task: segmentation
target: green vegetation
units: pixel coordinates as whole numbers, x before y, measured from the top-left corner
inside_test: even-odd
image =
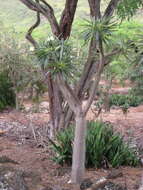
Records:
[[[1,111],[7,107],[14,107],[15,105],[15,94],[13,88],[13,86],[11,82],[7,73],[8,72],[3,72],[1,73],[0,74],[0,111]]]
[[[27,31],[36,20],[36,13],[32,11],[31,11],[18,0],[13,0],[11,3],[11,0],[8,0],[4,1],[0,0],[1,5],[0,8],[0,23],[4,23],[4,24],[8,29],[9,31],[12,27],[13,28],[18,32],[17,35],[18,36],[24,40],[25,40],[25,35]],[[49,23],[43,18],[40,26],[34,31],[33,36],[39,40],[39,38],[47,38],[47,36],[51,35],[50,31],[49,27],[50,29]],[[61,0],[55,1],[51,0],[47,2],[50,3],[54,8],[57,18],[60,18],[61,12],[63,10],[65,1]],[[82,0],[85,2],[79,2],[78,6],[77,17],[80,18],[84,18],[86,14],[87,16],[88,14],[88,8],[87,10],[88,3],[86,0]]]
[[[143,4],[142,0],[122,0],[119,4],[117,9],[117,13],[120,18],[123,19],[129,18],[133,16],[134,14],[135,16],[135,14],[138,9],[138,8],[143,6]]]
[[[30,98],[33,98],[33,100],[39,102],[39,99],[42,94],[46,91],[47,91],[47,86],[44,82],[44,78],[42,74],[36,58],[32,53],[29,53],[29,46],[26,44],[22,44],[20,40],[15,38],[16,34],[16,32],[8,32],[4,26],[2,31],[1,29],[0,36],[0,74],[4,74],[2,73],[6,71],[12,84],[12,90],[14,91],[16,104],[16,110],[20,109],[23,103],[24,98],[25,94],[30,92]],[[0,89],[0,93],[1,95],[1,91]]]
[[[139,163],[139,161],[135,153],[135,150],[131,149],[128,144],[124,142],[123,137],[120,136],[120,134],[114,132],[112,126],[109,124],[97,121],[98,122],[90,121],[88,124],[86,140],[86,167],[94,167],[98,168],[103,167],[110,167],[108,166],[117,167],[122,165],[126,165],[135,166]],[[71,165],[72,159],[72,150],[73,144],[74,130],[73,126],[68,128],[58,133],[56,137],[56,143],[52,142],[52,147],[55,153],[54,160],[55,161],[60,164],[66,164]]]
[[[93,59],[86,62],[91,62],[90,69],[98,59],[101,59],[107,66],[103,75],[107,75],[107,80],[122,79],[130,79],[142,90],[143,83],[140,83],[142,76],[142,65],[140,61],[143,57],[138,55],[136,51],[138,47],[136,42],[143,29],[143,24],[139,21],[134,20],[126,21],[121,19],[130,18],[134,14],[141,5],[141,0],[124,0],[119,4],[115,18],[116,22],[111,18],[96,19],[91,21],[87,21],[91,15],[89,17],[89,9],[87,10],[88,1],[84,0],[79,2],[75,20],[74,21],[71,40],[74,45],[72,46],[65,41],[56,39],[48,40],[46,39],[51,36],[51,31],[47,20],[42,17],[41,25],[32,33],[33,37],[38,41],[39,46],[36,50],[36,56],[29,54],[30,47],[23,42],[24,36],[28,30],[35,22],[36,18],[36,14],[23,5],[19,0],[15,0],[11,4],[11,0],[1,1],[0,14],[1,29],[5,28],[4,32],[1,36],[0,45],[0,62],[1,66],[0,75],[0,111],[7,106],[14,106],[20,103],[19,93],[28,93],[30,88],[32,88],[31,93],[35,92],[34,100],[39,102],[39,96],[48,89],[44,86],[44,78],[40,69],[46,73],[50,73],[54,74],[61,73],[67,81],[72,79],[75,82],[77,76],[82,75],[78,73],[72,74],[76,70],[75,65],[78,61],[78,71],[83,68],[87,56]],[[114,133],[112,126],[101,122],[88,122],[88,126],[86,142],[86,167],[96,167],[111,166],[116,167],[122,165],[129,165],[134,166],[138,164],[138,160],[133,150],[129,148],[129,145],[124,142],[122,137],[118,134]],[[71,164],[72,160],[72,152],[74,133],[74,128],[70,127],[58,133],[56,137],[56,143],[52,142],[52,146],[56,154],[54,160],[61,164]],[[126,110],[130,106],[137,106],[143,102],[143,98],[135,95],[111,95],[109,99],[110,106],[115,105],[120,106]],[[48,3],[55,8],[55,17],[60,18],[65,2],[61,0],[57,1],[49,0]],[[63,95],[61,99],[61,107],[62,113],[66,113],[68,102]],[[132,66],[132,62],[136,56],[141,58],[140,60],[136,59],[137,60],[130,76],[129,76]],[[85,41],[92,42],[90,48],[96,49],[96,52],[88,51],[88,43]],[[17,32],[11,34],[5,39],[5,31],[15,31]],[[102,8],[101,12],[104,12],[105,7],[109,2],[102,1]],[[90,71],[85,78],[90,80]],[[53,101],[57,99],[51,94]],[[119,16],[122,22],[116,20]],[[84,31],[81,36],[82,29],[84,25]],[[20,38],[20,42],[14,40]],[[54,104],[53,114],[56,106]],[[39,58],[40,66],[37,63]],[[41,42],[43,38],[45,39],[43,43]],[[3,73],[7,71],[8,75]],[[57,116],[60,117],[60,111]],[[114,54],[117,49],[119,51]],[[92,46],[95,41],[97,42]],[[54,116],[53,118],[58,118]]]
[[[40,47],[36,49],[36,55],[41,65],[41,68],[44,70],[48,69],[52,74],[53,75],[59,73],[57,72],[61,72],[65,77],[71,75],[74,63],[72,61],[72,55],[71,57],[72,52],[72,48],[69,43],[59,40],[55,38],[53,38],[46,41],[47,42],[40,43]]]
[[[4,26],[6,30],[0,33],[0,74],[6,73],[9,78],[11,86],[5,84],[4,80],[2,80],[2,90],[0,88],[0,95],[3,90],[7,92],[6,87],[10,90],[14,91],[13,99],[4,95],[1,99],[0,105],[2,109],[11,103],[11,107],[16,104],[17,111],[22,104],[25,96],[31,91],[30,96],[33,97],[33,90],[36,95],[34,99],[39,107],[39,97],[46,89],[44,83],[46,81],[48,85],[48,95],[50,114],[50,137],[56,137],[55,142],[50,140],[52,147],[55,152],[54,160],[58,163],[72,165],[72,169],[71,182],[80,184],[83,178],[84,170],[84,166],[97,168],[104,167],[117,167],[121,165],[138,166],[139,160],[134,149],[130,148],[129,144],[117,133],[113,132],[113,127],[107,123],[91,121],[87,123],[86,118],[88,112],[93,102],[100,83],[103,77],[107,84],[103,87],[104,105],[107,104],[121,106],[124,114],[127,113],[129,106],[136,106],[142,103],[142,99],[133,95],[113,95],[109,98],[110,89],[112,85],[112,81],[118,78],[124,80],[129,78],[130,70],[137,67],[142,59],[140,48],[136,43],[142,31],[143,27],[139,22],[133,22],[125,21],[136,14],[138,9],[142,6],[142,0],[133,0],[111,1],[113,0],[90,1],[84,0],[79,2],[78,7],[76,6],[78,1],[72,2],[59,0],[55,2],[51,0],[47,1],[50,5],[43,1],[21,1],[15,0],[12,4],[10,0],[2,2],[0,9],[1,12],[0,19],[2,31]],[[84,107],[84,95],[89,91],[89,97]],[[69,126],[73,119],[76,126],[67,128],[64,126]],[[30,43],[23,43],[25,33]],[[9,36],[9,28],[16,32]],[[80,69],[80,74],[76,70],[76,63]],[[139,59],[134,66],[134,57]],[[82,33],[81,25],[85,26]],[[86,129],[87,125],[87,134],[85,139]],[[65,130],[58,132],[60,130],[65,128]],[[31,9],[37,12],[29,11]],[[54,35],[54,39],[50,38]],[[42,38],[44,42],[41,44]],[[84,159],[86,152],[86,160]]]
[[[141,97],[129,94],[128,95],[116,94],[112,94],[110,97],[110,106],[114,105],[117,106],[121,106],[128,105],[129,107],[131,106],[135,107],[139,105],[143,102],[143,98],[141,98]]]

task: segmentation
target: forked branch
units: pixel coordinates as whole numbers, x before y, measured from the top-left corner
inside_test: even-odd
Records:
[[[39,0],[44,4],[39,3],[41,2],[36,2],[32,0],[19,0],[24,4],[28,7],[28,8],[32,10],[40,13],[45,16],[48,20],[50,24],[52,31],[55,36],[59,36],[60,34],[60,29],[58,23],[54,14],[54,10],[53,9],[48,3],[43,0]]]
[[[94,17],[96,19],[101,17],[100,7],[101,1],[102,0],[88,0],[89,5],[90,9],[90,13],[91,17]]]
[[[34,29],[38,27],[40,23],[40,14],[41,13],[37,12],[37,19],[34,25],[32,26],[31,26],[26,35],[26,39],[33,45],[35,49],[39,46],[38,45],[36,41],[32,36],[32,31],[33,33]]]
[[[86,104],[84,110],[84,115],[86,115],[92,103],[95,96],[95,94],[96,92],[100,81],[101,75],[103,71],[105,63],[105,57],[104,52],[103,45],[101,40],[99,40],[98,39],[97,44],[99,51],[100,58],[99,62],[95,76],[95,79],[91,88],[91,92]]]
[[[67,101],[70,107],[75,114],[79,113],[80,112],[80,108],[81,104],[79,100],[76,96],[71,88],[66,82],[63,78],[61,74],[57,74],[56,78],[57,80],[58,85],[59,83],[59,87],[64,97]]]

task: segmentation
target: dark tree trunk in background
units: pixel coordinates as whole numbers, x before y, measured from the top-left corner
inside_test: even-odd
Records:
[[[49,75],[47,79],[49,80],[47,80],[48,88],[49,101],[50,115],[50,137],[53,138],[55,134],[55,132],[59,130],[60,126],[59,124],[60,124],[62,113],[62,97],[58,87],[56,83],[53,81],[51,76]]]

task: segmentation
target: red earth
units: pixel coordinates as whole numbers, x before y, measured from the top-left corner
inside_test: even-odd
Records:
[[[41,190],[45,187],[51,185],[58,185],[64,188],[73,189],[78,189],[78,187],[67,183],[70,179],[70,168],[63,168],[51,160],[51,153],[48,148],[43,142],[45,130],[49,117],[49,115],[46,106],[49,105],[45,103],[46,105],[44,109],[47,111],[41,111],[37,113],[27,112],[18,112],[14,110],[4,112],[0,114],[0,150],[1,156],[5,155],[19,163],[18,165],[14,165],[10,163],[5,165],[11,165],[16,168],[31,172],[34,177],[27,181],[31,190]],[[114,125],[114,129],[119,132],[123,135],[125,139],[131,139],[133,143],[139,145],[143,150],[143,104],[135,108],[130,108],[126,116],[123,113],[121,109],[111,109],[109,113],[101,113],[98,119],[102,119],[103,121],[110,122]],[[118,169],[122,171],[123,176],[116,179],[116,183],[122,184],[126,186],[128,190],[133,190],[138,189],[140,183],[141,175],[143,171],[141,166],[136,168],[128,167],[122,167]],[[97,169],[86,170],[85,177],[90,179],[94,181],[108,174],[110,170]],[[87,117],[88,120],[95,119],[94,113],[90,110]],[[25,107],[31,106],[31,104],[27,102]],[[0,162],[0,166],[2,165]]]

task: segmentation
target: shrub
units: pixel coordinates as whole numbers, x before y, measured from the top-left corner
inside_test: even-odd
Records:
[[[128,144],[124,142],[122,137],[118,134],[114,132],[112,126],[108,124],[101,122],[97,122],[91,121],[89,122],[88,123],[87,129],[86,144],[86,167],[95,167],[99,168],[105,166],[106,163],[106,167],[107,166],[111,165],[113,167],[117,167],[121,165],[125,165],[136,166],[139,162],[139,161],[135,153],[135,150],[131,149]],[[53,160],[57,162],[57,163],[62,164],[66,164],[71,165],[72,161],[72,149],[73,141],[74,133],[73,135],[74,127],[70,127],[58,133],[56,137],[56,142],[52,142],[52,146],[55,153]]]
[[[12,88],[12,83],[10,81],[8,76],[6,72],[2,72],[1,74],[0,72],[0,111],[1,111],[8,106],[13,106],[11,107],[15,106],[15,96],[14,92]]]
[[[130,94],[126,95],[118,94],[112,94],[110,97],[110,106],[114,105],[117,106],[123,106],[129,104],[127,105],[135,107],[139,105],[143,102],[143,99],[141,97]]]

